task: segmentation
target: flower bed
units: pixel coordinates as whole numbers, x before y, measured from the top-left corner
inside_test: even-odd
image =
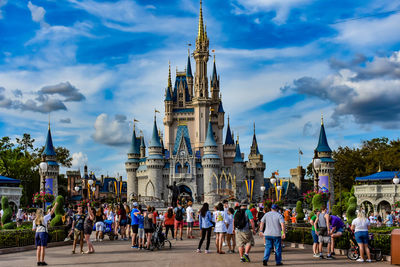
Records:
[[[54,200],[54,195],[48,193],[42,192],[38,192],[34,194],[32,200],[34,204],[38,204],[45,203],[53,202]]]

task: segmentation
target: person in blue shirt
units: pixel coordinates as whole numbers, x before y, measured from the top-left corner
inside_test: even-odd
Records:
[[[137,215],[138,221],[138,239],[139,249],[143,249],[144,247],[144,239],[145,235],[144,224],[144,217],[142,211],[139,211],[141,212]]]
[[[386,211],[386,218],[384,222],[385,223],[387,227],[392,227],[393,225],[393,218],[390,212],[391,211]]]
[[[135,202],[133,203],[133,207],[131,211],[131,218],[132,244],[131,248],[138,248],[138,246],[136,243],[136,238],[138,233],[139,225],[139,220],[137,216],[140,212],[138,208],[138,204],[139,203]]]
[[[204,203],[199,213],[199,227],[201,231],[201,238],[198,247],[197,252],[201,254],[201,247],[203,243],[206,236],[207,234],[207,238],[206,247],[205,253],[209,253],[210,240],[213,223],[212,222],[212,216],[210,210],[209,212],[209,207],[208,203]]]

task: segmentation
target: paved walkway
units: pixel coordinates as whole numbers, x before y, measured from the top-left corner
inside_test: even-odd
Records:
[[[210,266],[262,266],[263,250],[261,237],[256,237],[256,245],[250,253],[251,263],[240,263],[238,254],[230,254],[220,255],[215,253],[215,244],[213,239],[211,243],[211,254],[199,254],[194,252],[197,247],[198,240],[173,241],[173,248],[170,250],[164,250],[151,252],[147,251],[139,251],[136,249],[130,249],[130,241],[107,241],[94,243],[96,253],[88,255],[71,254],[71,246],[65,246],[46,249],[46,262],[51,266],[83,266],[88,267],[93,266],[97,267],[140,266],[162,267],[167,266],[187,266],[194,267],[199,266],[203,267]],[[283,261],[284,265],[297,266],[324,266],[329,267],[346,265],[347,266],[357,266],[364,265],[364,263],[357,263],[349,260],[343,256],[336,256],[336,260],[322,260],[313,258],[310,251],[306,249],[284,248]],[[0,267],[23,267],[36,266],[35,251],[28,251],[24,252],[2,255],[0,257]],[[385,262],[378,262],[370,266],[390,266]],[[270,261],[269,265],[274,266],[276,262]],[[274,261],[274,255],[270,258]]]

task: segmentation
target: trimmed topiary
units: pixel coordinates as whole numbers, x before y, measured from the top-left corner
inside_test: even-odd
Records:
[[[11,222],[4,224],[2,228],[3,229],[5,230],[10,229],[16,229],[17,227],[16,223],[14,222]]]
[[[352,222],[356,217],[357,201],[356,197],[353,196],[349,198],[348,203],[348,207],[346,212],[347,220],[347,221],[350,225]]]
[[[10,205],[9,207],[9,202],[7,197],[3,196],[1,200],[2,207],[3,211],[3,216],[1,217],[1,221],[3,225],[4,225],[11,222],[12,215],[12,211]]]
[[[320,210],[321,210],[323,203],[324,205],[323,199],[321,194],[317,194],[313,196],[312,202],[313,210],[317,209]]]
[[[297,213],[296,217],[297,223],[302,223],[304,220],[305,215],[304,214],[303,210],[302,201],[297,201],[296,206],[296,215]]]
[[[57,196],[57,197],[53,203],[53,205],[54,207],[55,203],[59,203],[58,204],[55,210],[55,217],[51,220],[50,225],[51,227],[63,225],[62,217],[64,216],[64,200],[63,196]]]

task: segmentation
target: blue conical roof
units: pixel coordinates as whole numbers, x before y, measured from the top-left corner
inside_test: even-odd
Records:
[[[241,154],[239,143],[240,142],[236,142],[236,153],[235,157],[233,161],[235,163],[239,163],[243,162],[243,160]]]
[[[222,101],[220,101],[218,109],[219,114],[220,113],[224,113],[224,110],[222,105]]]
[[[152,137],[149,144],[149,147],[162,147],[161,145],[160,138],[158,132],[156,121],[156,119],[154,119],[154,123]]]
[[[137,138],[136,139],[136,135],[135,128],[133,130],[131,145],[128,151],[128,154],[140,154],[140,149]]]
[[[191,64],[190,59],[190,55],[188,55],[188,59],[187,63],[186,74],[187,77],[193,77],[192,74]]]
[[[206,140],[204,144],[205,148],[206,146],[211,147],[216,147],[217,145],[214,138],[212,128],[211,121],[209,121],[207,132]]]
[[[228,145],[233,145],[234,143],[234,142],[230,128],[229,121],[228,119],[227,133],[226,134],[225,144]]]
[[[141,137],[141,142],[140,147],[146,147],[145,144],[144,140],[144,136]]]
[[[166,94],[165,101],[172,101],[172,97],[170,91],[170,90],[168,87],[166,90]]]
[[[211,86],[215,86],[215,84],[217,81],[217,76],[216,65],[215,60],[214,58],[213,69],[213,73],[211,81]]]
[[[332,152],[332,151],[329,146],[328,143],[323,123],[321,123],[321,127],[320,131],[319,140],[317,148],[316,147],[317,152]]]
[[[50,127],[49,125],[48,132],[45,147],[43,153],[43,155],[50,156],[56,156],[56,155],[53,144],[52,139]]]

